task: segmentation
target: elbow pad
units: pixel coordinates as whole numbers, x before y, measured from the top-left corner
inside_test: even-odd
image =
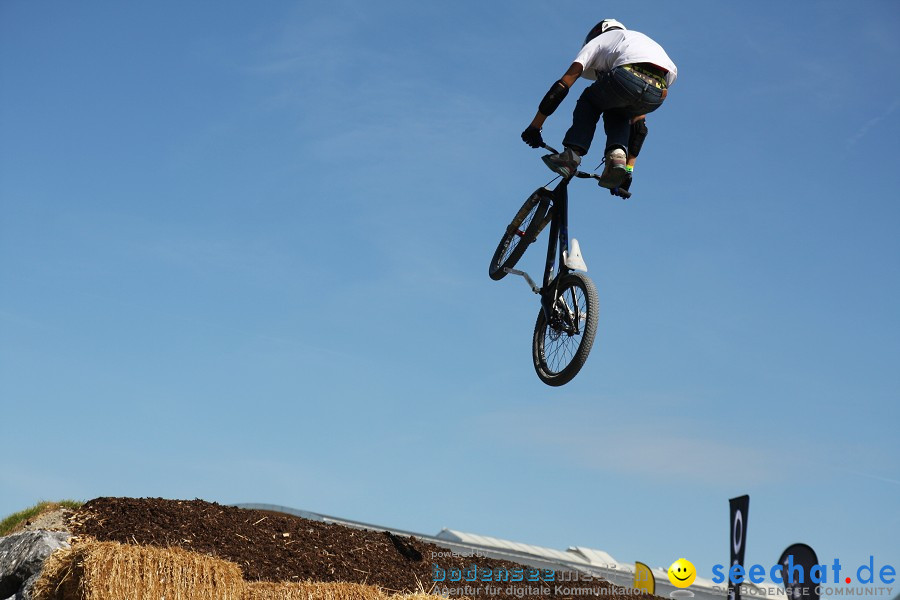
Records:
[[[562,80],[559,80],[552,85],[550,89],[542,100],[539,106],[539,112],[546,116],[550,116],[556,109],[567,95],[569,88]]]
[[[641,119],[636,122],[632,123],[630,133],[628,152],[629,155],[633,157],[637,157],[640,151],[648,132],[648,129],[645,122],[645,119]]]

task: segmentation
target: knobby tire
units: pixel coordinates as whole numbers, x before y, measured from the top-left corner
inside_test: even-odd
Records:
[[[539,187],[523,204],[507,228],[491,260],[489,271],[489,276],[494,280],[500,280],[507,274],[506,269],[512,269],[523,255],[529,244],[534,242],[546,222],[546,218],[550,205],[550,201],[546,194],[546,190]]]
[[[546,385],[561,386],[572,380],[583,366],[593,345],[598,323],[599,302],[596,287],[590,278],[579,272],[569,272],[560,278],[558,287],[553,283],[548,289],[557,289],[549,322],[543,310],[538,313],[533,340],[533,363],[538,376]]]

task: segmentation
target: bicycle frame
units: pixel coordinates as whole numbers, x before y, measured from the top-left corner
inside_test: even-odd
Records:
[[[550,386],[561,386],[571,381],[584,365],[597,334],[599,303],[596,285],[583,271],[587,271],[577,240],[569,238],[568,189],[571,178],[594,179],[600,184],[605,182],[602,174],[563,170],[545,156],[545,161],[552,170],[564,175],[554,189],[549,188],[556,179],[534,191],[523,203],[507,226],[491,259],[488,274],[495,282],[509,274],[522,275],[532,291],[542,297],[532,339],[532,357],[535,370],[541,381]],[[534,243],[549,223],[550,229],[541,288],[525,272],[514,268],[530,245]],[[623,198],[631,197],[627,189],[615,188],[609,192]],[[556,152],[544,144],[545,149]]]
[[[568,255],[569,251],[568,220],[568,195],[567,190],[570,179],[563,179],[551,192],[551,206],[549,212],[551,218],[547,253],[541,291],[541,305],[545,314],[549,319],[552,300],[556,297],[557,286],[551,284],[559,281],[561,276],[572,270],[565,263],[564,257]],[[560,264],[555,270],[558,255]]]
[[[551,202],[547,215],[543,219],[535,235],[535,239],[547,225],[547,216],[551,227],[549,237],[546,263],[541,285],[539,289],[529,275],[523,271],[510,268],[504,269],[509,273],[523,276],[533,291],[541,296],[541,305],[545,315],[549,320],[551,300],[556,297],[557,285],[563,275],[575,270],[566,264],[568,259],[573,258],[570,254],[568,231],[568,186],[573,177],[601,180],[597,174],[578,171],[572,175],[563,178],[553,190],[546,189]],[[629,191],[617,188],[611,193],[624,199],[632,197]],[[553,153],[558,153],[555,149],[545,144],[541,146]],[[583,270],[587,270],[583,263],[579,251],[577,258]],[[557,259],[556,246],[558,242],[559,269],[555,269]]]
[[[545,266],[540,289],[526,272],[516,269],[506,269],[509,273],[523,276],[533,291],[541,296],[541,305],[545,315],[549,320],[552,301],[556,296],[557,287],[556,283],[566,274],[573,270],[566,263],[565,259],[569,254],[568,215],[568,185],[571,179],[565,177],[553,190],[547,190],[547,196],[551,202],[548,212],[538,229],[536,235],[540,234],[549,222],[550,228]],[[557,269],[557,257],[559,257],[559,264]]]

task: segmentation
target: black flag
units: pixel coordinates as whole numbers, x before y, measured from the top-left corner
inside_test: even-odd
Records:
[[[810,546],[798,543],[790,546],[784,550],[778,562],[781,566],[781,571],[787,600],[819,600],[818,585],[810,580],[810,573],[814,566],[818,565],[818,559],[816,554]]]
[[[743,568],[746,543],[747,523],[749,504],[749,495],[729,499],[731,523],[730,542],[730,568],[740,564]],[[736,586],[729,576],[728,595],[729,600],[740,600],[740,585]]]

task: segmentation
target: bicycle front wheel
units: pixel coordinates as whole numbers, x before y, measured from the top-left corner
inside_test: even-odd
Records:
[[[546,385],[561,386],[572,380],[582,368],[593,345],[598,323],[599,301],[595,285],[590,278],[579,272],[572,272],[562,276],[548,317],[542,309],[538,315],[533,338],[533,363],[538,376]]]
[[[529,244],[533,242],[546,222],[546,218],[551,200],[546,196],[547,190],[540,188],[525,201],[507,228],[491,260],[489,271],[489,276],[494,280],[500,280],[507,274],[505,269],[514,267],[524,253]]]

